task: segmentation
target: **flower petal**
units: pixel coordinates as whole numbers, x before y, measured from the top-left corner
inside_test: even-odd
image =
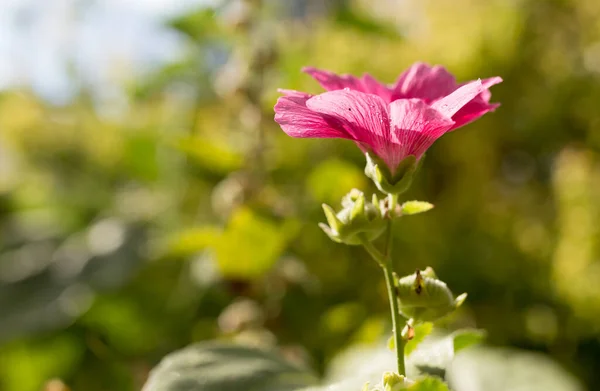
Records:
[[[313,97],[307,101],[307,107],[318,113],[335,119],[364,152],[371,151],[388,163],[386,159],[388,155],[387,151],[392,143],[391,138],[389,117],[385,101],[378,96],[371,94],[349,90],[337,90],[324,93]]]
[[[392,142],[396,146],[392,158],[396,167],[402,159],[413,154],[418,160],[428,148],[440,137],[454,125],[454,121],[428,105],[420,99],[401,99],[393,102],[389,105],[391,125]]]
[[[476,120],[488,112],[492,112],[501,105],[498,103],[491,104],[486,102],[478,96],[474,100],[470,102],[462,108],[452,117],[455,122],[455,124],[451,130],[454,130],[461,127],[466,125]]]
[[[351,138],[342,127],[336,126],[336,122],[326,117],[307,108],[306,103],[312,95],[301,92],[289,90],[285,90],[281,92],[287,95],[279,98],[274,108],[275,112],[275,120],[281,127],[283,131],[291,137],[308,138]]]
[[[454,130],[476,120],[487,113],[495,110],[495,109],[501,105],[498,103],[490,104],[489,101],[491,97],[491,93],[488,88],[503,81],[499,76],[482,80],[482,87],[486,89],[479,94],[479,95],[469,102],[453,115],[452,118],[455,122],[455,124],[451,130]]]
[[[487,90],[488,89],[492,86],[498,84],[502,82],[504,80],[500,77],[491,77],[493,78],[488,78],[481,80],[483,88]]]
[[[434,102],[431,106],[447,117],[451,117],[463,107],[477,96],[484,91],[481,80],[477,80],[469,83],[457,89],[450,94]]]
[[[298,97],[307,97],[307,99],[311,97],[313,95],[303,92],[294,90],[284,89],[278,89],[277,91],[285,96]]]
[[[366,73],[360,78],[346,74],[338,75],[332,72],[322,70],[312,67],[305,67],[302,71],[312,76],[325,90],[329,91],[340,90],[346,88],[361,92],[370,93],[382,97],[386,102],[390,102],[391,93],[391,89],[386,85],[378,81],[373,77]]]
[[[444,67],[437,65],[432,67],[424,63],[415,63],[399,77],[394,86],[391,99],[394,100],[399,99],[418,98],[423,100],[428,103],[449,94],[458,87],[454,76],[447,71]]]

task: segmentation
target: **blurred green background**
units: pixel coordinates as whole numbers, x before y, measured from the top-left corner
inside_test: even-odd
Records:
[[[443,64],[461,80],[500,75],[505,81],[492,89],[492,100],[503,104],[496,112],[438,141],[430,150],[415,184],[403,198],[427,200],[437,205],[433,212],[402,220],[396,232],[396,260],[400,274],[430,265],[456,293],[469,292],[466,308],[445,326],[477,326],[488,330],[490,343],[546,352],[590,387],[600,384],[600,60],[600,3],[596,0],[301,0],[193,1],[166,13],[166,1],[147,1],[153,11],[152,30],[127,18],[137,2],[56,0],[41,3],[23,0],[2,2],[0,24],[4,84],[0,96],[0,391],[60,390],[119,391],[140,389],[149,371],[163,355],[195,341],[217,338],[278,347],[286,356],[324,373],[333,355],[354,344],[379,341],[390,329],[384,283],[377,268],[362,249],[333,244],[316,226],[323,218],[320,203],[339,204],[339,198],[354,186],[371,193],[375,190],[362,173],[365,158],[352,143],[338,140],[295,140],[286,136],[272,120],[278,87],[318,93],[322,89],[299,69],[305,65],[358,74],[367,72],[389,83],[414,61]],[[62,26],[60,44],[49,42],[55,24]],[[62,58],[58,65],[39,60],[44,53]],[[6,69],[35,74],[15,80]],[[128,55],[142,48],[144,52],[131,62]]]

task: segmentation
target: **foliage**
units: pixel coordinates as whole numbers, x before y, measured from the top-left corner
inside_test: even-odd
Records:
[[[351,188],[366,189],[363,158],[352,143],[288,139],[271,120],[278,87],[318,92],[319,86],[298,70],[308,64],[340,72],[370,73],[391,83],[399,71],[416,60],[445,64],[465,81],[477,75],[501,75],[506,81],[494,89],[494,100],[503,104],[495,113],[438,141],[429,152],[404,199],[429,199],[437,208],[419,216],[403,219],[395,235],[396,268],[405,274],[430,264],[456,292],[469,292],[469,300],[444,326],[450,330],[466,326],[486,329],[488,343],[535,351],[547,356],[492,348],[460,350],[478,337],[456,336],[445,352],[461,351],[454,361],[464,369],[490,362],[494,370],[482,371],[477,384],[517,388],[513,382],[535,372],[537,385],[546,379],[561,390],[579,390],[571,372],[592,390],[598,382],[600,290],[598,226],[600,185],[599,38],[600,5],[595,0],[534,1],[316,1],[227,1],[180,16],[168,24],[186,44],[179,60],[142,78],[132,75],[123,86],[123,105],[116,101],[103,108],[75,73],[72,82],[80,91],[72,102],[59,107],[24,88],[1,92],[0,107],[0,390],[37,391],[49,380],[59,378],[73,390],[140,390],[150,371],[166,354],[197,342],[220,338],[274,350],[335,383],[342,381],[335,373],[345,352],[377,344],[389,334],[388,310],[378,268],[363,250],[332,244],[316,224],[323,221],[320,203],[336,204]],[[358,391],[367,380],[374,387],[382,379],[363,376],[372,360],[363,354],[352,368]],[[389,358],[392,353],[379,347],[376,354]],[[417,360],[426,340],[410,356]]]

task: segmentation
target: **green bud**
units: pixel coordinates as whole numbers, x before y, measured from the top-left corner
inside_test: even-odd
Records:
[[[406,377],[398,374],[394,372],[384,372],[383,377],[382,384],[383,382],[384,391],[398,391],[406,389],[410,384]]]
[[[406,191],[411,185],[413,176],[419,167],[421,159],[418,163],[414,155],[410,155],[401,161],[393,174],[385,163],[376,156],[366,152],[367,163],[365,169],[365,173],[375,184],[378,189],[383,192],[389,194],[400,194]]]
[[[437,278],[432,268],[429,267],[422,272],[418,270],[413,274],[399,279],[397,287],[400,311],[402,315],[420,322],[432,322],[449,314],[461,305],[466,298],[466,293],[461,294],[455,299],[452,293],[445,283]]]
[[[343,209],[336,213],[329,205],[323,204],[323,208],[328,224],[328,225],[321,223],[319,225],[328,236],[335,242],[353,245],[357,245],[361,244],[361,239],[372,241],[376,239],[382,234],[385,229],[386,224],[382,212],[380,203],[367,201],[363,193],[357,189],[353,189],[347,195],[343,197],[342,202]]]

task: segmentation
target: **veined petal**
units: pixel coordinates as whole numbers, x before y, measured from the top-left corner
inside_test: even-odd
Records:
[[[455,124],[451,130],[454,130],[476,120],[485,114],[493,111],[501,105],[497,103],[490,104],[489,101],[491,97],[491,93],[488,88],[503,81],[500,77],[494,77],[481,80],[483,88],[486,88],[480,94],[470,101],[451,117],[455,122]]]
[[[469,83],[457,89],[450,94],[434,102],[431,106],[447,117],[451,117],[464,106],[471,101],[482,92],[484,91],[481,80],[477,80]]]
[[[437,65],[432,67],[424,63],[414,63],[409,69],[402,73],[396,82],[393,89],[391,100],[415,98],[421,99],[428,103],[440,98],[449,94],[457,88],[457,84],[454,76],[447,71],[444,67]]]
[[[455,124],[451,130],[454,130],[470,123],[476,120],[488,112],[492,112],[501,105],[498,103],[494,103],[492,104],[488,103],[478,96],[458,111],[452,118],[455,122]]]
[[[437,110],[431,107],[421,100],[417,99],[401,99],[393,102],[389,105],[392,140],[396,150],[392,151],[395,166],[403,159],[407,156],[412,155],[419,159],[426,150],[440,137],[454,125],[454,121]]]
[[[274,108],[275,112],[275,120],[288,136],[303,138],[352,138],[344,131],[343,127],[336,126],[336,122],[319,113],[310,110],[306,105],[307,100],[311,98],[310,94],[289,90],[285,90],[281,93],[287,94],[278,99]]]
[[[375,95],[345,89],[326,92],[308,99],[305,104],[310,110],[333,119],[342,126],[346,134],[350,135],[353,140],[366,145],[377,151],[389,141],[389,118],[386,105],[383,99]]]
[[[329,91],[340,90],[346,88],[357,91],[377,95],[384,99],[388,103],[391,96],[391,89],[386,85],[378,81],[370,75],[366,73],[360,78],[346,74],[338,75],[332,72],[311,67],[305,67],[302,71],[312,76],[325,90]]]
[[[360,80],[354,76],[346,74],[338,75],[332,72],[311,67],[305,67],[301,70],[313,77],[324,89],[328,91],[340,90],[345,88],[349,88],[353,90],[362,91]]]

